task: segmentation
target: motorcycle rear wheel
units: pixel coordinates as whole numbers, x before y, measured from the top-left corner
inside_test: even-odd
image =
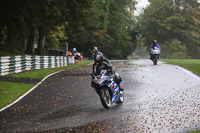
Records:
[[[108,89],[106,89],[100,93],[100,99],[102,104],[105,109],[109,109],[111,105],[111,96]]]

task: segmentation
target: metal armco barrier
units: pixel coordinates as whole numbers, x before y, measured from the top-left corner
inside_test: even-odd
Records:
[[[6,75],[8,74],[17,73],[28,70],[35,69],[49,68],[53,68],[57,67],[66,66],[72,64],[74,64],[74,57],[72,56],[31,56],[28,55],[24,56],[8,56],[0,57],[0,76]]]

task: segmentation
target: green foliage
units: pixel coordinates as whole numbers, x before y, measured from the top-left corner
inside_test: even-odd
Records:
[[[88,56],[91,57],[94,46],[97,46],[104,54],[110,58],[125,58],[133,52],[136,46],[137,42],[136,43],[137,25],[133,12],[136,3],[135,0],[83,0],[85,1],[75,0],[71,1],[67,0],[21,0],[17,1],[1,1],[0,4],[3,8],[0,9],[0,15],[1,19],[0,24],[0,39],[1,53],[5,52],[9,53],[18,53],[35,54],[44,54],[44,48],[58,48],[59,41],[68,41],[70,50],[75,46],[80,52],[84,52],[84,56]],[[37,52],[33,47],[35,43],[38,44]]]
[[[45,38],[47,38],[47,47],[52,47],[56,48],[59,41],[67,40],[67,35],[63,36],[66,32],[63,29],[68,21],[73,21],[73,23],[81,22],[83,17],[83,13],[91,4],[91,0],[84,1],[72,0],[74,1],[62,0],[22,0],[16,1],[11,0],[7,1],[0,1],[1,8],[0,9],[0,18],[1,16],[0,23],[0,45],[1,47],[0,52],[9,54],[25,52],[28,54],[35,54],[33,47],[34,42],[39,44],[39,48],[38,50],[39,54],[42,54],[44,49],[45,43]],[[57,27],[63,27],[60,29]]]
[[[162,50],[162,57],[167,58],[173,59],[173,58],[177,59],[181,59],[188,58],[187,51],[187,50],[186,46],[181,44],[181,42],[176,39],[172,40],[173,41],[163,43]]]
[[[108,29],[108,32],[112,37],[114,41],[112,44],[112,49],[115,49],[117,54],[116,55],[117,58],[125,58],[132,53],[135,49],[136,45],[134,37],[134,33],[136,30],[136,26],[135,19],[132,15],[127,9],[127,8],[133,4],[132,1],[128,0],[120,1],[122,0],[116,0],[110,7],[110,17],[109,15],[110,21]]]
[[[61,40],[65,40],[67,39],[65,31],[65,26],[63,25],[61,26],[57,26],[55,29],[55,30],[49,32],[48,36],[47,34],[46,43],[46,48],[59,49],[59,44]]]
[[[135,0],[126,0],[122,1],[118,0],[95,0],[92,4],[91,8],[89,9],[90,13],[85,19],[87,21],[82,21],[82,23],[78,23],[70,22],[67,28],[68,37],[69,37],[68,41],[70,45],[70,49],[76,47],[78,51],[84,51],[84,56],[92,57],[92,50],[96,45],[104,54],[104,55],[110,59],[117,58],[125,58],[133,52],[136,46],[136,31],[137,27],[136,20],[131,12],[134,8],[135,4]]]

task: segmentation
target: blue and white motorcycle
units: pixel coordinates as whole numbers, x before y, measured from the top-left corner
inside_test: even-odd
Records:
[[[119,90],[119,86],[117,84],[114,80],[114,76],[108,76],[108,71],[106,70],[101,70],[100,75],[93,75],[92,78],[93,86],[91,87],[95,88],[95,89],[99,96],[102,104],[104,108],[109,109],[112,103],[121,104],[124,102],[124,92]]]

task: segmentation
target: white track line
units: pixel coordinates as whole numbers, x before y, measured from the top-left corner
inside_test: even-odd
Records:
[[[31,92],[37,87],[41,84],[49,77],[62,71],[63,71],[65,70],[61,70],[56,72],[55,72],[49,75],[44,78],[39,82],[32,88],[23,95],[21,96],[16,100],[10,104],[5,107],[1,109],[0,108],[0,112],[1,112],[6,109],[10,107],[22,99]]]
[[[182,70],[183,71],[189,74],[198,80],[200,80],[200,77],[194,73],[182,67],[176,65],[177,68]]]
[[[191,71],[187,69],[177,65],[168,64],[166,65],[170,65],[175,66],[179,69],[187,73],[192,76],[198,80],[200,80],[200,77]],[[165,62],[159,61],[162,62],[164,64],[166,64]]]

